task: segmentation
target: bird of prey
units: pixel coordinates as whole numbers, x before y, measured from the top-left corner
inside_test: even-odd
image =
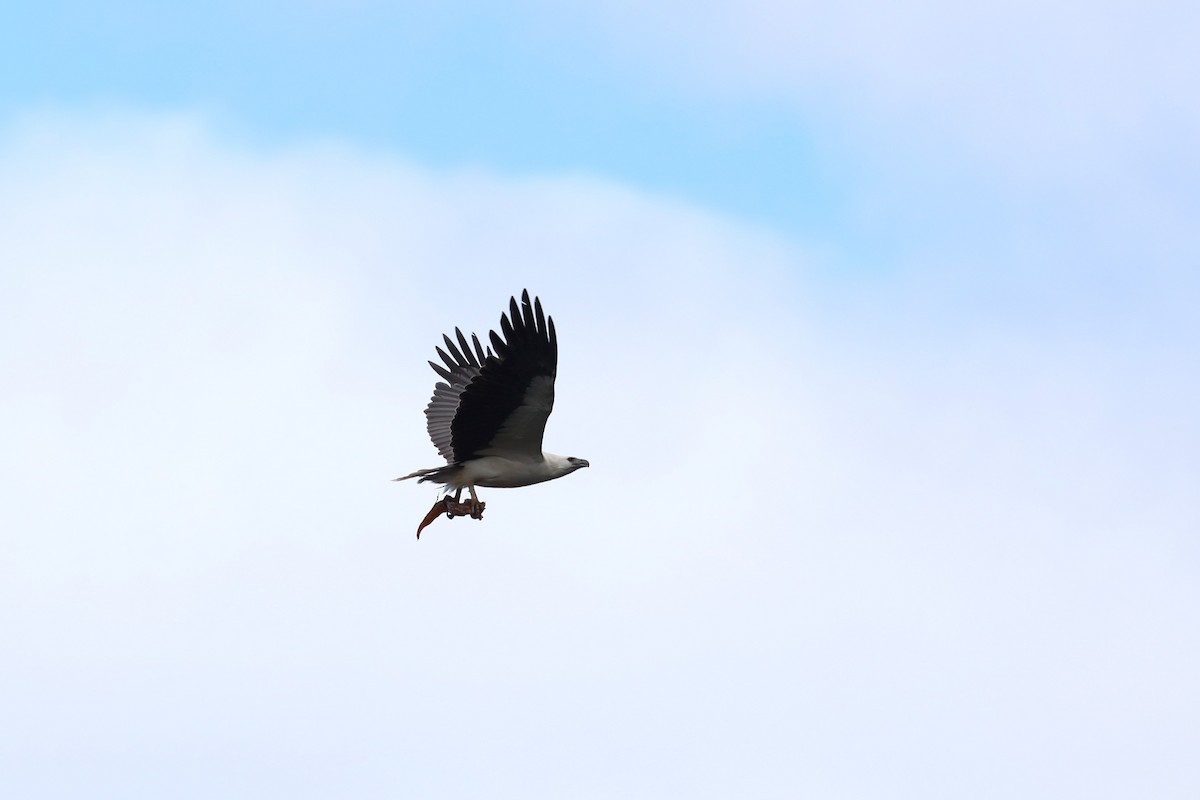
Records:
[[[510,297],[509,313],[500,316],[501,335],[489,330],[490,347],[485,350],[474,333],[469,343],[459,328],[454,329],[457,342],[443,334],[446,350],[436,347],[443,364],[428,362],[441,378],[425,411],[429,436],[447,465],[418,471],[394,480],[419,479],[443,484],[445,491],[456,490],[452,501],[448,495],[436,502],[417,530],[417,535],[441,514],[481,519],[485,504],[478,500],[475,487],[506,488],[525,486],[558,478],[590,465],[586,459],[542,453],[543,431],[553,407],[557,359],[557,342],[553,318],[545,317],[539,297],[531,301],[527,290],[522,292],[521,303]],[[470,503],[460,503],[463,487],[469,491]]]

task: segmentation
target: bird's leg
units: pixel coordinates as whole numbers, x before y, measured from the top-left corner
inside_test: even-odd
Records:
[[[470,495],[470,516],[475,519],[482,519],[482,515],[485,505],[478,500],[473,483],[469,484],[468,488]]]
[[[459,505],[462,492],[462,487],[459,487],[455,493],[453,501],[455,505]],[[450,509],[450,503],[447,498],[445,503],[447,518],[452,520],[455,515]]]

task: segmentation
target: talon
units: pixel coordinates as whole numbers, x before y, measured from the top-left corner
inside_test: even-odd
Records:
[[[418,528],[417,533],[418,540],[422,530],[433,522],[440,515],[444,513],[447,519],[452,519],[459,516],[469,516],[474,519],[481,520],[486,504],[475,500],[464,503],[446,496],[436,501]]]

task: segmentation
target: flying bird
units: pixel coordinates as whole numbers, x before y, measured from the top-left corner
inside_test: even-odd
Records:
[[[526,486],[558,478],[590,465],[585,459],[542,452],[543,431],[553,407],[557,359],[557,341],[553,319],[544,315],[539,297],[531,301],[527,290],[522,293],[520,305],[510,297],[509,312],[500,316],[501,335],[489,330],[490,346],[485,350],[474,333],[469,343],[459,328],[454,329],[457,342],[443,334],[446,349],[436,348],[443,363],[428,362],[441,378],[425,411],[428,434],[447,465],[420,470],[394,480],[417,478],[419,483],[435,482],[455,491],[452,501],[447,494],[434,505],[417,530],[417,535],[441,514],[481,519],[485,504],[478,500],[475,487],[506,488]],[[470,503],[460,503],[463,488],[469,491]]]

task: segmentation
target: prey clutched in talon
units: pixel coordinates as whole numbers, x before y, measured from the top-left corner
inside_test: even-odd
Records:
[[[459,516],[468,516],[472,518],[481,520],[486,503],[478,502],[470,502],[464,503],[446,496],[434,503],[434,504],[417,529],[418,540],[422,530],[432,523],[439,516],[444,513],[449,520]]]

